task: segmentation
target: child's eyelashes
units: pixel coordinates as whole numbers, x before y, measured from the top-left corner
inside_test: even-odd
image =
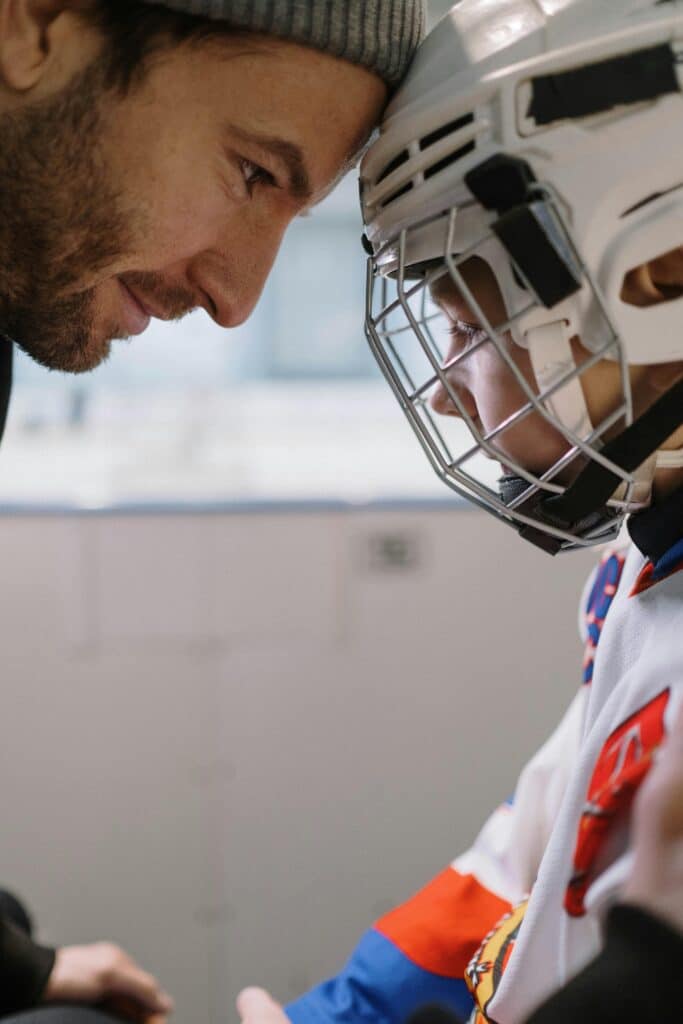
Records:
[[[460,346],[464,349],[485,339],[487,335],[481,326],[464,321],[451,319],[449,323],[448,332],[451,338],[460,344]]]

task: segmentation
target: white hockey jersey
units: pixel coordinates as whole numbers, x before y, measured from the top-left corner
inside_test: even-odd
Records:
[[[601,949],[601,924],[606,911],[618,898],[628,870],[628,817],[633,798],[671,724],[683,692],[683,572],[668,570],[683,567],[683,546],[679,544],[654,580],[654,566],[633,546],[625,561],[620,554],[607,555],[600,568],[587,611],[587,681],[555,734],[521,776],[508,830],[508,845],[503,855],[509,874],[497,890],[515,902],[521,888],[532,892],[484,941],[467,969],[478,1010],[474,1020],[492,1020],[500,1024],[518,1024],[546,997],[587,964]]]
[[[608,908],[618,899],[628,868],[628,820],[633,799],[676,714],[683,692],[683,549],[682,490],[661,531],[653,510],[656,555],[650,561],[633,545],[627,553],[606,554],[586,591],[583,612],[586,646],[584,684],[555,733],[521,773],[513,800],[495,811],[471,848],[408,902],[387,914],[365,935],[341,973],[285,1008],[294,1024],[334,1023],[403,1024],[411,1012],[426,1004],[442,1004],[477,1023],[521,1024],[533,1009],[591,960],[601,948],[601,923]]]

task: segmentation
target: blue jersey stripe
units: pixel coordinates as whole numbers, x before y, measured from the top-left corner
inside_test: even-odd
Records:
[[[452,1010],[465,1021],[473,1009],[473,1000],[463,979],[449,979],[424,970],[412,962],[391,942],[377,931],[371,929],[362,939],[343,971],[284,1008],[293,1024],[322,1024],[329,1021],[338,1024],[359,1024],[365,1020],[374,1024],[403,1024],[413,1011],[428,1004],[438,1004]]]
[[[658,580],[663,579],[676,570],[681,562],[683,562],[683,538],[682,538],[668,550],[665,555],[660,558],[654,566],[653,579]]]

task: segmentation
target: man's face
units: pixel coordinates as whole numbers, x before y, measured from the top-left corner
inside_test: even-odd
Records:
[[[156,57],[143,81],[124,98],[106,89],[103,82],[102,39],[67,10],[56,18],[44,36],[45,63],[29,89],[16,89],[24,74],[23,53],[0,36],[0,131],[0,236],[4,255],[0,268],[0,328],[35,359],[52,369],[80,372],[92,369],[108,356],[112,340],[142,333],[152,316],[171,320],[202,306],[223,327],[241,324],[254,308],[290,220],[320,200],[349,165],[380,115],[386,87],[370,72],[312,50],[279,41],[246,37],[170,49]]]

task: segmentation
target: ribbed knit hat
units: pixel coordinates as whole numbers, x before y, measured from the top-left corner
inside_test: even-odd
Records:
[[[237,28],[269,34],[313,47],[370,69],[391,86],[396,86],[404,78],[417,47],[423,36],[425,23],[424,0],[143,0],[187,13],[227,21]]]

